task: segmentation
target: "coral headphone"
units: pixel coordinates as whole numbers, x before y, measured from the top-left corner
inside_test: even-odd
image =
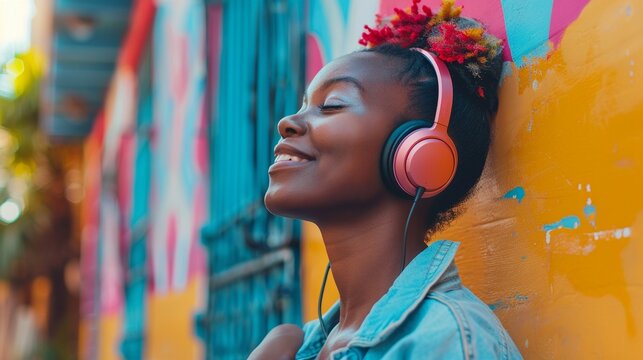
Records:
[[[436,72],[438,85],[438,97],[435,120],[432,126],[425,120],[413,120],[405,122],[393,130],[386,142],[382,151],[381,164],[382,177],[386,185],[396,193],[413,197],[416,193],[417,189],[421,187],[425,189],[422,198],[432,197],[440,193],[451,183],[456,171],[458,160],[457,150],[447,131],[450,118],[453,100],[453,86],[449,71],[445,63],[432,53],[420,48],[411,49],[417,51],[429,60]]]

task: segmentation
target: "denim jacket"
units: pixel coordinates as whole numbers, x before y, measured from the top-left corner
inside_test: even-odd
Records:
[[[413,260],[399,276],[388,291],[373,307],[354,336],[346,347],[334,351],[331,355],[331,360],[421,359],[523,359],[510,337],[490,308],[462,285],[454,261],[458,243],[441,240],[434,242]],[[316,319],[304,325],[304,341],[296,356],[296,360],[316,359],[326,339]],[[339,321],[339,303],[336,303],[323,317],[328,329],[332,329]]]

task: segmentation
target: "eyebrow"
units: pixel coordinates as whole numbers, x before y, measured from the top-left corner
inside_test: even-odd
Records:
[[[319,90],[324,90],[333,85],[339,83],[347,83],[351,84],[357,88],[360,92],[364,92],[365,90],[364,86],[362,85],[360,81],[353,77],[347,76],[341,76],[343,77],[338,77],[327,80],[319,87]],[[308,97],[305,92],[303,99],[305,102]]]

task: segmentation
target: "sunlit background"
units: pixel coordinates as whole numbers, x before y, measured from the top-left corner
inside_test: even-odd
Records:
[[[0,96],[7,98],[11,98],[15,96],[14,81],[24,70],[24,64],[21,60],[13,58],[18,54],[23,53],[29,50],[32,42],[32,20],[35,13],[35,4],[33,0],[0,0],[0,35],[0,64],[7,63],[0,73]]]
[[[77,353],[78,323],[78,238],[72,227],[72,208],[80,199],[74,199],[74,187],[80,186],[80,177],[70,181],[69,176],[80,171],[81,145],[70,142],[53,144],[39,125],[41,112],[41,90],[50,49],[48,42],[51,31],[53,2],[49,0],[0,0],[0,355],[0,359],[53,358],[75,358]]]

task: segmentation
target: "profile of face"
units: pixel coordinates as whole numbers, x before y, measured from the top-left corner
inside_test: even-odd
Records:
[[[267,209],[274,214],[313,221],[329,219],[335,217],[340,219],[360,211],[376,208],[381,202],[396,198],[386,188],[380,176],[380,158],[383,145],[394,127],[413,116],[407,113],[408,91],[396,78],[396,60],[381,54],[369,52],[355,52],[335,60],[324,67],[311,82],[305,95],[301,109],[295,114],[282,118],[277,127],[282,138],[275,148],[275,162],[269,169],[270,184],[264,198]]]

